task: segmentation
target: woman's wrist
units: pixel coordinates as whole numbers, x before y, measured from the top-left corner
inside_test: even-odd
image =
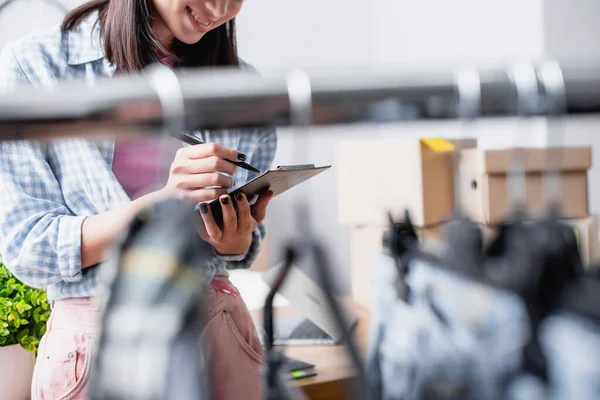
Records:
[[[250,233],[245,240],[239,240],[234,243],[218,245],[212,245],[217,255],[226,256],[237,256],[242,255],[247,253],[250,248],[252,244],[253,235],[254,234]]]
[[[120,233],[133,219],[138,214],[146,208],[159,201],[168,197],[170,193],[166,190],[159,190],[145,195],[129,203],[103,213],[88,217],[84,221],[82,226],[81,253],[81,262],[82,268],[86,268],[96,264],[102,262],[104,258],[105,251],[114,241]]]

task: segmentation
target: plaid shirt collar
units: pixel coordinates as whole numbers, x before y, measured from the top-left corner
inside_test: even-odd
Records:
[[[67,63],[72,66],[96,62],[102,60],[107,74],[111,77],[115,71],[115,67],[110,64],[106,58],[104,52],[104,46],[102,36],[100,30],[99,16],[98,12],[93,12],[81,22],[77,28],[70,30],[67,35],[68,46]]]

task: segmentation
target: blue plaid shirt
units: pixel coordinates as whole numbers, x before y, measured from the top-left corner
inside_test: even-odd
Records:
[[[0,142],[0,253],[6,266],[21,280],[33,287],[47,288],[49,300],[98,295],[98,276],[100,265],[81,269],[81,226],[86,217],[104,212],[131,201],[111,171],[114,148],[114,138],[97,141],[69,138],[43,142]],[[75,30],[63,33],[58,26],[46,31],[36,31],[7,46],[0,55],[0,93],[7,93],[22,84],[46,88],[61,80],[111,77],[116,70],[105,58],[96,14],[92,14]],[[221,131],[203,134],[205,141],[217,142],[246,154],[250,162],[262,171],[269,168],[275,155],[277,140],[275,130],[255,130],[247,131]],[[243,259],[216,257],[211,274],[227,275],[227,269],[249,267],[256,256],[265,229],[262,225],[255,231],[253,244]],[[239,184],[249,180],[248,171],[239,169],[233,179]]]

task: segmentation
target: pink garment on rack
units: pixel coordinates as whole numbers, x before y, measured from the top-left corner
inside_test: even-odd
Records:
[[[160,183],[158,179],[160,162],[164,162],[165,156],[162,151],[160,138],[150,137],[125,137],[116,140],[112,168],[113,173],[125,191],[132,200],[141,196],[152,190]],[[172,61],[167,58],[163,58],[160,60],[163,64],[173,67]]]

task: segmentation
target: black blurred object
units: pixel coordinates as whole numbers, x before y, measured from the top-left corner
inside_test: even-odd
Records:
[[[480,226],[475,222],[462,216],[458,215],[447,222],[444,227],[444,236],[447,247],[449,257],[455,260],[453,264],[465,273],[476,275],[481,274],[481,269],[484,258],[483,249],[484,249],[483,234]]]
[[[409,211],[406,209],[404,220],[399,222],[394,221],[392,214],[388,212],[388,229],[383,236],[383,247],[389,251],[393,258],[398,272],[398,277],[396,284],[398,297],[406,302],[411,291],[405,282],[405,276],[408,272],[409,258],[410,251],[418,247],[419,242],[418,237],[411,220]]]
[[[393,216],[388,211],[388,231],[385,232],[383,238],[383,246],[389,250],[394,257],[402,257],[409,251],[413,249],[418,243],[418,237],[411,220],[409,211],[405,211],[405,217],[403,221],[398,222],[394,221]],[[400,272],[405,273],[404,267],[400,268]]]
[[[283,353],[274,347],[274,330],[273,303],[275,296],[283,284],[296,259],[296,252],[290,247],[286,248],[284,264],[279,274],[273,284],[265,300],[263,311],[263,320],[265,335],[266,367],[264,382],[265,386],[263,390],[265,400],[290,400],[303,398],[299,392],[292,389],[287,382],[289,376],[287,368],[288,359]]]
[[[544,381],[548,379],[546,362],[538,340],[539,327],[542,321],[554,311],[561,307],[560,301],[563,290],[583,273],[583,267],[575,235],[572,229],[554,218],[549,218],[533,221],[527,221],[514,218],[502,225],[497,235],[487,249],[486,260],[486,272],[503,287],[519,295],[523,300],[529,316],[532,333],[530,342],[525,346],[523,356],[524,370],[531,373]]]
[[[263,311],[263,321],[266,338],[265,343],[267,352],[271,351],[274,346],[274,329],[273,306],[274,297],[282,286],[296,258],[295,252],[289,247],[286,251],[284,264],[280,272],[272,286],[265,300]]]

